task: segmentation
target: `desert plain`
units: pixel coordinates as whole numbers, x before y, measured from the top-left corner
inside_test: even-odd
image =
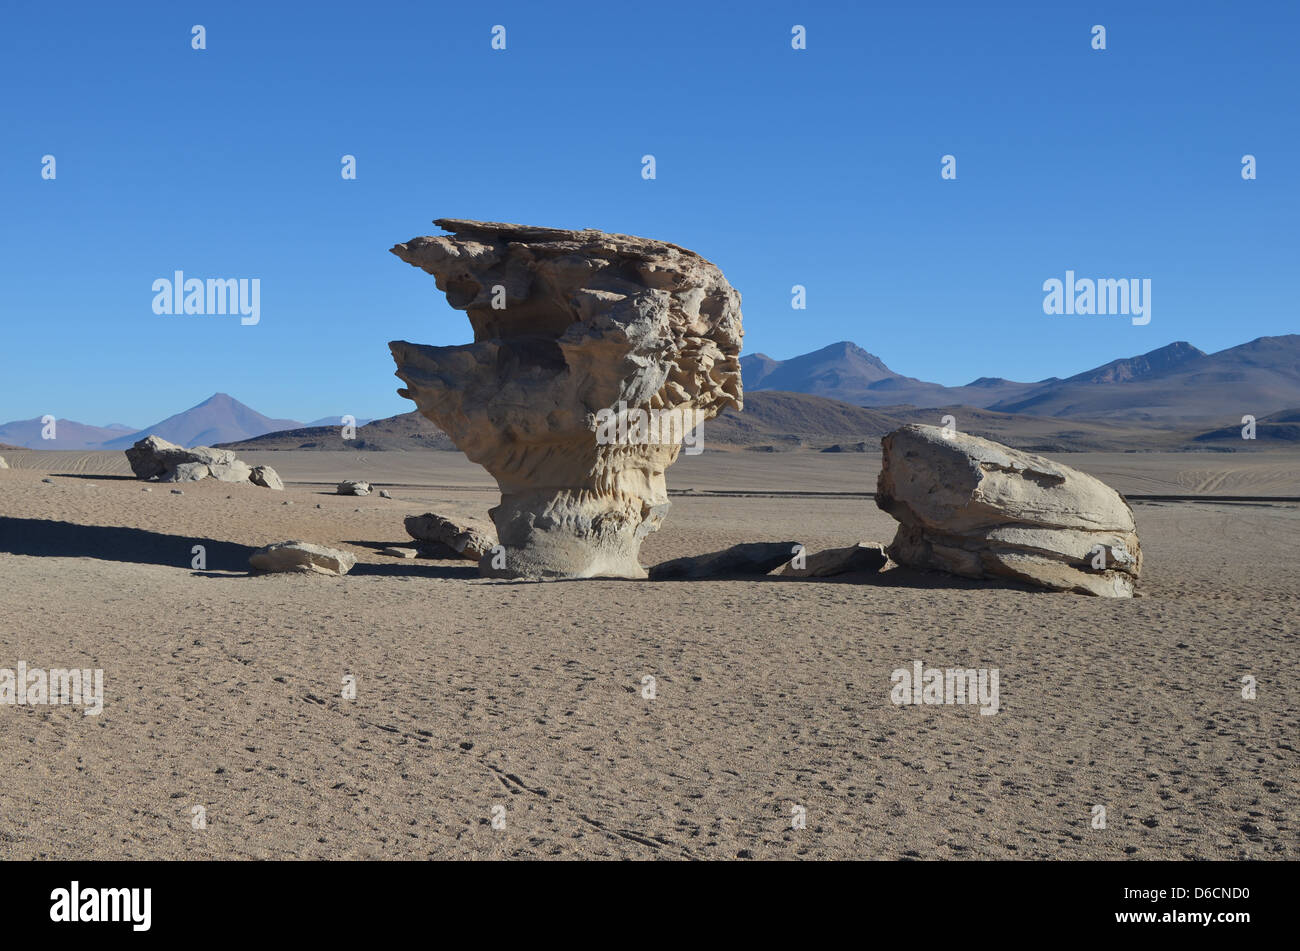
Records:
[[[274,465],[287,484],[284,492],[211,480],[174,487],[135,481],[121,453],[12,450],[0,478],[0,666],[103,668],[104,710],[92,717],[75,706],[0,706],[0,859],[491,858],[1296,859],[1300,854],[1298,818],[1300,455],[1293,450],[1228,453],[1079,453],[1054,456],[1129,495],[1146,557],[1137,598],[1106,599],[965,580],[902,568],[817,580],[776,578],[669,582],[593,580],[534,583],[481,579],[473,562],[389,557],[383,547],[409,544],[402,518],[428,511],[485,518],[498,493],[487,473],[453,452],[240,451],[246,463]],[[682,457],[668,474],[673,510],[640,550],[644,565],[751,541],[795,541],[812,550],[891,538],[896,524],[871,501],[881,457],[876,453],[718,451]],[[1000,710],[891,703],[891,671],[925,665],[1000,670]],[[351,551],[359,564],[345,577],[248,573],[252,549],[289,538]],[[393,498],[336,496],[334,482],[366,478]],[[193,568],[193,545],[205,546],[206,568]],[[342,696],[345,677],[355,678],[355,700]]]

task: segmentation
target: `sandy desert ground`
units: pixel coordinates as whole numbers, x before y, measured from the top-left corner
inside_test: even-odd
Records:
[[[1134,502],[1145,558],[1141,597],[1127,602],[999,587],[899,569],[833,579],[676,582],[583,581],[530,584],[480,580],[471,562],[394,560],[378,548],[406,541],[402,517],[429,510],[483,516],[497,496],[485,473],[455,453],[240,453],[249,464],[272,464],[290,484],[285,492],[211,482],[143,491],[119,454],[9,451],[0,475],[0,666],[103,668],[105,710],[90,718],[75,707],[0,706],[0,858],[955,858],[1298,858],[1300,503]],[[644,564],[746,541],[791,539],[814,549],[892,537],[894,523],[871,502],[879,454],[707,452],[670,469],[674,511],[641,550]],[[1083,454],[1058,458],[1133,494],[1300,496],[1300,456],[1293,453]],[[998,667],[1002,709],[991,717],[970,706],[893,706],[890,673],[917,660],[941,667]],[[249,576],[245,561],[252,548],[293,537],[348,549],[360,559],[350,576]],[[334,496],[331,482],[349,476],[390,487],[393,500]],[[194,544],[207,547],[207,571],[190,568]],[[340,697],[343,676],[357,677],[356,700]],[[1106,806],[1107,828],[1092,828],[1093,806]],[[1242,698],[1245,675],[1258,678],[1257,698]],[[205,808],[207,828],[192,828],[193,806]],[[791,828],[794,807],[806,809],[806,829]],[[656,677],[655,699],[641,696],[644,676]]]

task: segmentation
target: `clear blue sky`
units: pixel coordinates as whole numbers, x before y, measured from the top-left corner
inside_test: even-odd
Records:
[[[431,219],[446,216],[611,230],[670,240],[711,258],[743,294],[746,350],[783,358],[849,338],[903,373],[956,386],[982,374],[1029,380],[1068,373],[1185,338],[1206,351],[1300,329],[1295,284],[1300,272],[1300,65],[1297,4],[1208,2],[820,3],[419,3],[287,3],[6,3],[0,18],[0,78],[6,93],[0,166],[3,356],[0,360],[0,421],[44,415],[144,426],[223,390],[272,417],[384,416],[413,408],[396,395],[388,339],[452,345],[470,340],[469,326],[425,276],[388,253],[391,244],[434,231]],[[1043,315],[1043,282],[1070,268],[1082,276],[1151,278],[1153,321]],[[262,322],[153,314],[151,283],[179,269],[192,276],[260,278]],[[1241,180],[1242,154],[1258,156],[1258,181]],[[957,156],[957,181],[940,180],[940,156]],[[791,310],[790,287],[808,287],[808,310]],[[791,50],[793,24],[807,26],[808,50]],[[358,180],[340,178],[343,154],[357,156]],[[207,50],[191,50],[191,25],[207,27]],[[1107,51],[1091,49],[1092,25],[1107,26]],[[641,179],[642,154],[656,155],[658,179]],[[490,49],[492,25],[507,27],[507,50]],[[41,180],[42,155],[56,156],[57,179]]]

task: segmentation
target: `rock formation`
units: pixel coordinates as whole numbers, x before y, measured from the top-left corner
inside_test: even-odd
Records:
[[[343,495],[366,496],[370,494],[372,489],[371,485],[367,482],[359,480],[345,480],[337,483],[336,494]]]
[[[315,573],[338,575],[347,574],[356,563],[356,558],[350,553],[302,541],[287,541],[270,545],[256,551],[249,557],[250,566],[257,570],[267,572]]]
[[[192,482],[210,477],[225,482],[249,482],[271,488],[282,489],[283,485],[273,469],[266,467],[253,468],[238,459],[232,451],[199,446],[187,448],[172,443],[153,434],[136,442],[125,454],[136,477],[143,480],[157,479],[162,482]]]
[[[740,297],[715,266],[693,252],[662,242],[592,230],[576,231],[445,219],[434,222],[452,234],[416,238],[391,250],[403,260],[433,275],[453,308],[467,311],[475,342],[461,346],[431,347],[397,341],[389,345],[406,388],[398,390],[449,435],[458,448],[497,479],[503,499],[491,512],[507,566],[491,574],[525,578],[646,577],[637,557],[643,536],[658,528],[669,507],[664,472],[681,450],[681,433],[665,436],[673,421],[695,423],[743,403],[738,355],[742,337]]]
[[[887,554],[899,564],[938,569],[970,578],[1003,577],[1058,590],[1131,598],[1142,560],[1132,510],[1122,495],[1095,478],[1042,457],[1005,447],[992,441],[931,426],[909,425],[884,437],[882,466],[875,503],[901,523]]]
[[[7,464],[2,456],[0,456],[0,469],[5,469],[9,468],[8,464]]]

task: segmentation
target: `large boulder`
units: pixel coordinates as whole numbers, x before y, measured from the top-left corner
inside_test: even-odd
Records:
[[[134,474],[141,480],[155,479],[162,482],[192,482],[210,478],[225,482],[242,483],[251,481],[253,469],[237,458],[234,452],[202,446],[186,448],[170,442],[155,435],[151,435],[136,442],[125,454]]]
[[[433,513],[426,513],[418,516],[407,516],[404,521],[407,532],[414,539],[442,547],[448,554],[478,561],[488,554],[497,544],[495,533],[490,526],[471,523],[459,523]]]
[[[249,559],[250,566],[258,571],[269,572],[312,573],[339,575],[346,575],[356,563],[355,556],[343,551],[301,541],[287,541],[270,545],[253,552]]]
[[[2,456],[0,456],[0,469],[8,469],[9,467]]]
[[[577,231],[449,219],[434,222],[452,234],[416,238],[391,249],[398,257],[434,276],[452,307],[467,311],[475,342],[438,348],[398,341],[389,344],[407,397],[467,455],[496,478],[502,499],[491,512],[504,553],[504,570],[480,562],[483,572],[521,578],[646,577],[637,557],[643,537],[658,528],[669,508],[664,472],[681,451],[683,427],[691,431],[726,407],[742,408],[739,354],[742,336],[740,297],[715,266],[692,251],[664,242],[591,230]]]
[[[371,493],[371,487],[370,483],[360,480],[343,480],[337,484],[336,493],[340,495],[367,496]]]
[[[1002,577],[1048,588],[1111,597],[1131,597],[1141,567],[1141,553],[1132,510],[1122,495],[1099,480],[1067,466],[978,437],[923,425],[910,425],[884,436],[882,465],[875,503],[901,523],[887,554],[899,564],[940,570],[971,578]]]

